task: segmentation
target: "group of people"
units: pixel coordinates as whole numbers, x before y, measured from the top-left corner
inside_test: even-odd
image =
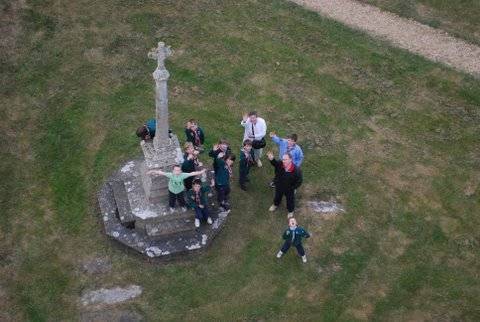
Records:
[[[165,172],[158,170],[152,170],[148,173],[155,175],[162,175],[168,177],[169,201],[170,210],[173,214],[177,202],[182,212],[187,211],[187,206],[195,211],[195,227],[199,228],[202,221],[212,225],[212,219],[208,208],[209,198],[212,194],[212,188],[215,188],[217,200],[221,212],[230,212],[229,194],[230,195],[230,183],[233,177],[233,166],[237,158],[226,139],[220,139],[207,154],[213,159],[213,176],[208,184],[205,179],[206,168],[199,170],[203,165],[198,156],[204,152],[205,133],[196,120],[192,119],[186,123],[185,130],[186,142],[184,146],[184,159],[182,164],[174,166],[172,172]],[[285,195],[288,213],[287,214],[289,227],[285,231],[283,235],[284,243],[277,255],[279,259],[292,245],[296,247],[303,262],[307,261],[301,239],[310,237],[309,233],[303,228],[298,226],[294,217],[296,191],[302,185],[302,177],[301,166],[304,157],[302,149],[297,143],[297,134],[292,134],[284,138],[278,137],[274,131],[269,133],[272,142],[277,145],[279,153],[277,159],[271,151],[265,153],[274,170],[274,179],[270,182],[270,186],[275,189],[274,200],[268,211],[276,211]],[[247,185],[250,181],[249,174],[252,167],[262,167],[262,153],[267,144],[266,140],[267,126],[265,120],[253,111],[244,115],[240,124],[244,129],[243,140],[239,155],[239,171],[238,182],[241,189],[247,192]],[[155,120],[149,120],[144,125],[137,129],[137,135],[143,140],[153,139],[155,132]]]

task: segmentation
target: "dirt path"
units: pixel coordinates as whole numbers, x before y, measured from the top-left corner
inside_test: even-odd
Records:
[[[433,61],[443,63],[458,70],[466,72],[480,78],[480,47],[473,45],[449,35],[445,32],[398,16],[394,14],[383,11],[376,7],[359,3],[351,0],[289,0],[291,1],[356,29],[360,29],[389,41],[395,45]]]

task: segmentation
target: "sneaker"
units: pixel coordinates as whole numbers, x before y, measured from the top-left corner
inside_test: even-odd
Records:
[[[269,187],[271,188],[275,188],[275,184],[274,181],[272,181],[269,183]]]
[[[294,212],[288,212],[287,217],[288,218],[292,218],[294,216]]]
[[[207,223],[211,225],[213,222],[211,217],[208,217],[207,219]]]
[[[175,211],[176,210],[172,207],[170,207],[169,211],[170,209],[170,213],[174,213]]]
[[[281,258],[283,254],[283,252],[281,251],[279,251],[276,256],[277,258]]]
[[[195,219],[195,226],[196,228],[200,227],[200,220],[196,218]]]
[[[260,159],[258,160],[257,161],[257,165],[258,167],[262,167],[262,163]]]
[[[270,212],[272,212],[276,210],[277,208],[277,206],[275,205],[271,205],[269,209]]]
[[[307,260],[306,255],[303,255],[302,257],[302,261],[303,263],[307,263]]]
[[[182,207],[181,209],[184,214],[187,210],[187,208],[186,207]]]

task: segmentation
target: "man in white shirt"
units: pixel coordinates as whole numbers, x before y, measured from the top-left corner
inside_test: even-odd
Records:
[[[254,157],[258,167],[262,167],[262,163],[260,159],[262,155],[263,147],[265,145],[265,137],[267,129],[266,123],[264,119],[257,116],[257,111],[252,111],[244,115],[241,124],[245,128],[243,141],[250,139],[253,143]],[[261,145],[262,147],[257,147]]]

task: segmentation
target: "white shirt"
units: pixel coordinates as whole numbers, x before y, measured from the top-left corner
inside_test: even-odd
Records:
[[[247,121],[241,121],[241,125],[245,128],[243,141],[248,140],[246,139],[255,140],[261,140],[266,134],[267,128],[265,120],[263,118],[257,117],[256,119],[256,123],[254,124],[251,123],[250,119],[247,119]],[[252,124],[253,126],[253,132],[252,129]]]

